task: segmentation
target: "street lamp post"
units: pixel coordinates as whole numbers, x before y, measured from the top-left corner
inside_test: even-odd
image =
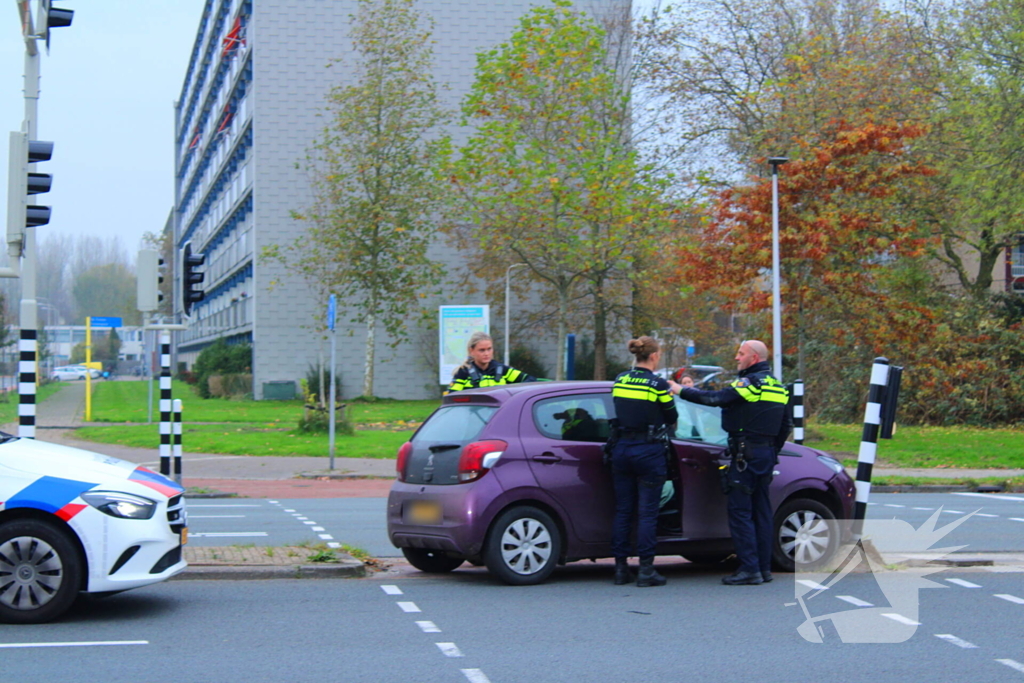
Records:
[[[511,272],[514,268],[528,265],[524,263],[517,263],[509,266],[506,270],[505,301],[504,342],[504,364],[508,367],[510,360],[510,329],[509,322],[510,292],[510,276]]]
[[[779,220],[778,179],[779,166],[787,162],[788,157],[770,157],[768,161],[772,167],[772,214],[773,218],[772,231],[772,288],[773,310],[773,373],[778,381],[783,382],[782,369],[782,340],[780,275]]]

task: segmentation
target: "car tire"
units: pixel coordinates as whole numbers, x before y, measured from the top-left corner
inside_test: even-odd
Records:
[[[832,559],[839,547],[840,531],[834,514],[827,506],[813,499],[793,499],[783,504],[776,512],[774,525],[773,557],[775,568],[780,571],[813,570],[824,565]]]
[[[402,548],[402,553],[410,564],[417,569],[426,573],[449,573],[463,564],[464,559],[451,557],[441,551],[418,548]]]
[[[485,546],[484,561],[490,572],[506,583],[512,585],[534,585],[544,582],[553,571],[560,557],[562,541],[559,528],[549,514],[533,506],[520,506],[504,511],[491,526]]]
[[[34,519],[23,519],[0,524],[0,622],[23,624],[45,623],[59,617],[70,608],[78,594],[81,583],[83,564],[77,549],[65,531],[48,522]]]

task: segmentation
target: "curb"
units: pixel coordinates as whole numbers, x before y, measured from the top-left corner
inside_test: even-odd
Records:
[[[871,493],[936,493],[959,492],[971,492],[976,490],[978,486],[958,485],[880,485],[871,487]]]
[[[174,576],[170,580],[216,580],[220,579],[233,580],[296,579],[321,579],[360,578],[366,576],[365,564],[357,560],[344,560],[337,563],[328,563],[312,565],[215,566],[209,565],[190,565],[182,572]]]
[[[368,479],[391,480],[397,478],[393,475],[371,474],[349,473],[328,473],[300,473],[294,476],[300,479],[316,479],[320,480],[324,479],[339,480],[363,480]]]

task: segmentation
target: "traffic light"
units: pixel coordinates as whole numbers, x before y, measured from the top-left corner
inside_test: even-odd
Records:
[[[72,23],[74,11],[70,10],[52,7],[51,0],[40,0],[38,18],[40,33],[40,37],[44,38],[46,43],[47,48],[49,48],[49,29],[53,28],[70,26]]]
[[[198,272],[198,268],[205,264],[205,255],[192,252],[191,242],[187,242],[182,249],[182,305],[185,316],[190,315],[193,304],[204,300],[205,295],[201,287],[204,277],[203,273]]]
[[[162,268],[165,261],[160,257],[158,251],[153,249],[144,249],[139,251],[137,265],[137,309],[142,312],[152,312],[158,310],[161,306],[164,298],[160,286],[163,282]]]
[[[50,160],[53,148],[53,142],[30,141],[25,133],[13,132],[10,135],[8,181],[8,202],[7,239],[9,244],[22,245],[25,227],[38,227],[49,223],[51,214],[50,207],[29,204],[27,196],[48,192],[52,187],[52,175],[29,172],[29,165]]]

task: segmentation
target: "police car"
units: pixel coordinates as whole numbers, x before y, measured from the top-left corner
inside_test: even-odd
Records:
[[[70,607],[79,593],[110,594],[162,581],[186,569],[181,548],[187,540],[187,521],[182,488],[172,481],[141,466],[88,451],[30,439],[22,439],[0,431],[0,621],[10,623],[42,623],[59,617]]]

